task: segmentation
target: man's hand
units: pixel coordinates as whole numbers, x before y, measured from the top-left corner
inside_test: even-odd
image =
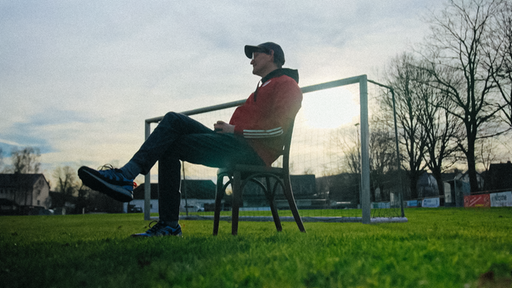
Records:
[[[214,124],[214,130],[218,133],[225,133],[225,134],[229,133],[233,134],[235,126],[230,124],[223,121],[216,121],[218,122]]]

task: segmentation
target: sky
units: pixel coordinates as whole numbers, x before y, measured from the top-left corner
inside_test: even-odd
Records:
[[[41,170],[49,179],[56,167],[85,165],[97,167],[105,163],[125,164],[140,146],[144,138],[144,120],[163,115],[169,111],[183,111],[247,98],[260,79],[251,73],[250,60],[243,54],[243,47],[269,41],[281,44],[287,61],[284,66],[299,70],[301,87],[364,74],[379,81],[379,74],[392,58],[422,41],[429,31],[425,19],[429,11],[441,8],[443,1],[403,0],[374,1],[370,0],[301,1],[287,0],[270,2],[241,0],[139,1],[84,1],[54,0],[14,1],[0,0],[0,147],[3,151],[3,168],[10,163],[10,152],[13,148],[34,147],[41,149]]]

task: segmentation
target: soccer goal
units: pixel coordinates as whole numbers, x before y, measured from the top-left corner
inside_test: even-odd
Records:
[[[388,95],[393,89],[368,79],[366,75],[362,75],[300,88],[304,96],[301,110],[296,117],[290,155],[290,166],[292,187],[300,213],[304,221],[345,222],[361,222],[365,224],[383,222],[407,222],[403,209],[404,203],[402,196],[403,187],[396,138],[397,130],[392,111],[387,109],[381,109],[383,95]],[[215,192],[216,169],[182,162],[182,219],[209,219],[213,217],[213,207]],[[244,190],[243,205],[240,209],[240,220],[257,221],[273,221],[270,210],[262,192],[248,184]],[[235,109],[244,103],[245,99],[237,101],[181,112],[208,126],[218,120],[228,120]],[[155,212],[155,205],[151,205],[151,185],[144,185],[144,220],[151,220],[150,211]],[[282,221],[293,221],[293,217],[287,215],[288,205],[281,192],[276,194],[276,201]],[[163,116],[145,120],[145,135],[147,139],[152,131],[152,126],[161,120]],[[228,187],[222,219],[230,220],[230,200]],[[145,177],[145,183],[151,183],[156,175],[150,172]]]

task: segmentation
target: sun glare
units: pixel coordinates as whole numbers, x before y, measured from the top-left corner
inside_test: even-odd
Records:
[[[305,124],[311,128],[326,129],[330,129],[339,127],[343,125],[359,123],[359,119],[360,107],[356,97],[348,90],[343,88],[338,88],[309,93],[304,95],[302,106],[303,114],[305,118]]]

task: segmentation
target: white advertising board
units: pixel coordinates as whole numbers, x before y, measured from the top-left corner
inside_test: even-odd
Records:
[[[490,194],[491,202],[491,207],[499,207],[512,206],[512,192],[508,192],[494,193]]]
[[[436,208],[440,206],[440,199],[438,198],[426,198],[428,199],[423,199],[422,203],[422,207],[432,208]]]

